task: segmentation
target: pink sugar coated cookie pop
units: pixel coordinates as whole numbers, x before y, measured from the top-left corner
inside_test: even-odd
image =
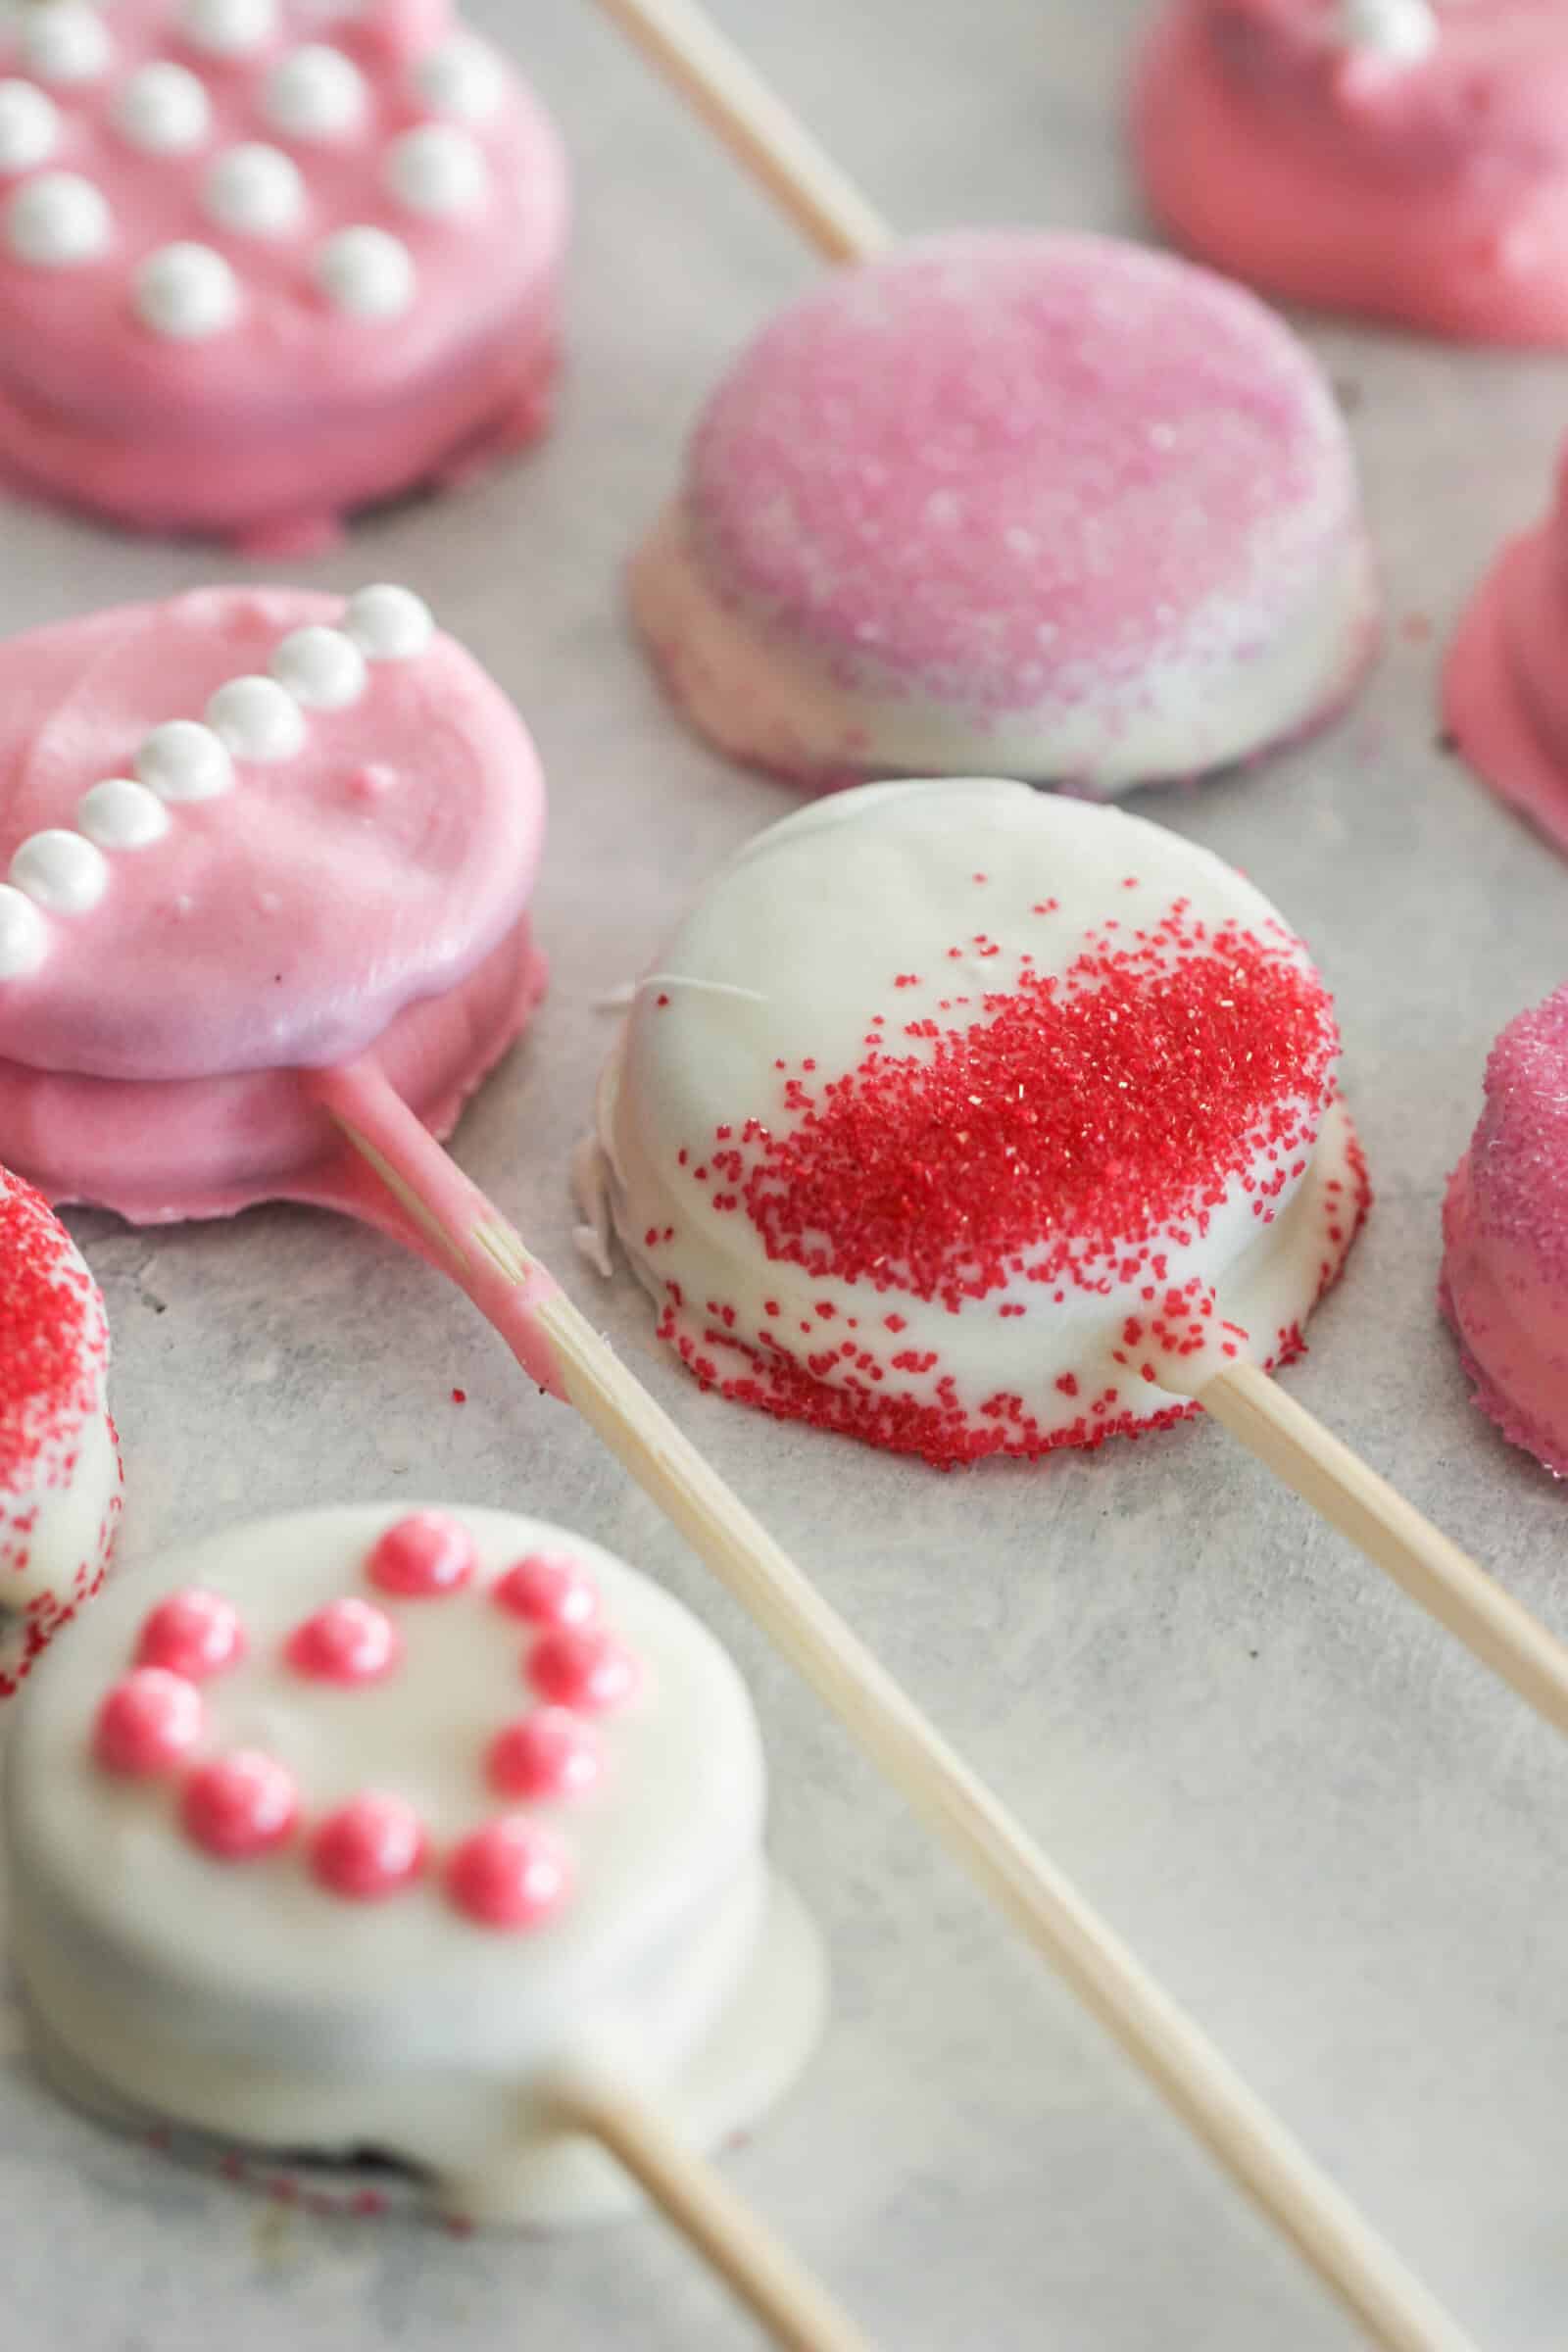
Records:
[[[101,1584],[110,1557],[122,1508],[122,1478],[117,1435],[107,1406],[108,1324],[101,1295],[70,1236],[31,1187],[0,1167],[0,1615],[21,1619],[0,1660],[0,1698],[8,1695],[48,1639]]]
[[[567,207],[565,167],[553,123],[497,53],[462,27],[450,0],[370,0],[326,14],[310,0],[121,0],[100,10],[76,0],[71,8],[24,9],[0,23],[0,465],[22,484],[140,529],[212,533],[275,548],[320,540],[337,516],[532,440],[547,423]]]
[[[679,494],[632,566],[634,611],[674,695],[700,729],[732,754],[814,786],[868,774],[1007,774],[1105,793],[1198,773],[1251,756],[1320,720],[1349,694],[1375,641],[1375,597],[1351,455],[1329,386],[1292,331],[1240,290],[1169,257],[1087,236],[968,232],[910,244],[824,279],[766,327],[724,377],[697,422]]]
[[[1443,1308],[1456,1334],[1477,1403],[1515,1444],[1527,1448],[1559,1477],[1568,1477],[1568,987],[1505,1027],[1488,1058],[1484,1107],[1470,1147],[1451,1178],[1444,1212]]]
[[[31,2011],[107,2111],[204,2132],[243,2147],[322,2153],[369,2145],[407,2161],[450,2209],[474,2219],[560,2221],[625,2202],[615,2180],[587,2166],[560,2107],[562,2069],[632,2045],[646,2090],[675,2096],[691,2137],[714,2145],[770,2105],[806,2055],[820,2021],[821,1971],[810,1933],[766,1866],[764,1770],[756,1719],[736,1670],[701,1625],[652,1582],[564,1529],[509,1512],[402,1505],[342,1507],[248,1524],[119,1578],[29,1681],[7,1756],[7,1916]],[[297,1669],[300,1630],[369,1620],[396,1629],[397,1670],[364,1679]],[[521,1561],[558,1563],[594,1606],[590,1631],[507,1608],[497,1594]],[[529,1659],[552,1642],[585,1642],[619,1675],[613,1697],[580,1674],[564,1707],[530,1687]],[[464,1574],[434,1586],[409,1564],[461,1561]]]
[[[140,1223],[226,1213],[265,1198],[301,1199],[398,1223],[301,1077],[366,1060],[428,1127],[446,1134],[466,1098],[521,1030],[544,985],[527,910],[545,830],[543,782],[529,738],[502,693],[408,589],[380,583],[346,599],[284,589],[200,591],[66,623],[0,645],[0,1148],[50,1199],[104,1204]]]
[[[1139,56],[1132,100],[1132,136],[1152,208],[1181,243],[1201,259],[1280,299],[1394,320],[1466,341],[1546,345],[1568,344],[1568,15],[1557,0],[1167,0]]]
[[[1568,639],[1568,451],[1566,447],[1559,462],[1552,511],[1543,521],[1505,544],[1473,596],[1451,642],[1444,676],[1445,718],[1457,747],[1478,776],[1568,855],[1568,674],[1561,650]]]

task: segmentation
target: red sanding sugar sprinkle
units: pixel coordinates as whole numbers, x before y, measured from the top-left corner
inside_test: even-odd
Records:
[[[1284,1187],[1292,1157],[1311,1142],[1330,1090],[1338,1041],[1331,998],[1286,936],[1264,941],[1235,925],[1198,925],[1181,901],[1159,924],[1112,947],[1104,933],[1060,976],[1020,966],[1008,993],[985,995],[980,1018],[961,1028],[916,1019],[904,1029],[917,1050],[900,1054],[872,1048],[855,1070],[824,1085],[786,1075],[787,1130],[749,1121],[738,1144],[712,1152],[716,1207],[735,1200],[761,1235],[768,1254],[821,1278],[860,1281],[957,1308],[1017,1277],[1102,1289],[1136,1249],[1163,1233],[1183,1242],[1201,1235],[1233,1184],[1266,1200]]]
[[[95,1289],[75,1259],[70,1242],[44,1201],[31,1188],[0,1170],[0,1488],[17,1489],[28,1481],[40,1448],[56,1431],[78,1422],[95,1409],[96,1374],[108,1342]]]

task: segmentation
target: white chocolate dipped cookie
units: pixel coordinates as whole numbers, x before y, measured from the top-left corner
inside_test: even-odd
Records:
[[[751,1703],[728,1658],[680,1605],[604,1551],[551,1525],[495,1510],[331,1509],[244,1526],[120,1581],[37,1676],[19,1711],[5,1788],[13,1941],[28,2007],[48,2067],[69,2096],[123,2122],[172,2123],[262,2150],[393,2156],[428,2177],[442,2205],[474,2220],[564,2222],[593,2217],[626,2201],[619,2174],[557,2120],[552,2082],[580,2068],[611,2071],[662,2099],[694,2139],[710,2144],[757,2117],[789,2083],[817,2035],[823,1975],[815,1934],[763,1859],[764,1766]]]
[[[122,1506],[122,1479],[117,1434],[107,1405],[109,1329],[101,1294],[73,1240],[32,1187],[0,1167],[0,1627],[14,1619],[0,1647],[0,1697],[8,1695],[49,1637],[99,1588],[112,1552]]]
[[[1334,1006],[1301,943],[1253,886],[1210,854],[1143,819],[1005,782],[973,779],[871,786],[819,803],[760,836],[723,871],[641,985],[601,1085],[596,1143],[578,1167],[588,1216],[608,1217],[660,1312],[659,1332],[699,1379],[734,1399],[945,1464],[1100,1442],[1180,1417],[1205,1377],[1236,1356],[1275,1365],[1299,1350],[1304,1318],[1342,1265],[1367,1203],[1362,1160],[1337,1087]]]

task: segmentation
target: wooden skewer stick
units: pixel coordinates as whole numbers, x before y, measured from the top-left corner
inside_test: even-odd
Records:
[[[1240,1366],[1191,1393],[1247,1447],[1515,1690],[1557,1731],[1568,1733],[1568,1649],[1488,1574],[1256,1367]],[[641,44],[704,120],[715,126],[741,160],[791,218],[804,222],[825,187],[842,190],[842,178],[784,113],[765,98],[753,70],[713,31],[694,0],[599,0],[599,4]],[[886,240],[879,227],[874,240],[831,249],[812,238],[833,260],[863,258]],[[770,137],[776,116],[791,135]]]
[[[691,0],[600,0],[604,9],[644,52],[823,258],[833,263],[862,260],[890,242],[889,230],[855,186],[742,55]]]
[[[792,2352],[871,2352],[870,2341],[709,2163],[682,2140],[656,2107],[632,2095],[619,2082],[601,2083],[583,2076],[563,2078],[553,2097],[562,2124],[594,2137],[639,2185],[777,2343]]]
[[[1200,1404],[1262,1463],[1343,1534],[1486,1665],[1507,1682],[1559,1733],[1568,1734],[1568,1648],[1476,1563],[1255,1364],[1233,1365],[1197,1392]]]
[[[1466,2340],[1420,2284],[957,1755],[559,1288],[491,1202],[462,1174],[371,1062],[313,1076],[307,1085],[396,1198],[427,1251],[452,1272],[536,1380],[579,1412],[991,1898],[1055,1969],[1174,2111],[1388,2352],[1464,2352]]]

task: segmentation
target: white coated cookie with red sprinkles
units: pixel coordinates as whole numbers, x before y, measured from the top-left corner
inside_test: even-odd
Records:
[[[1031,1456],[1170,1422],[1227,1356],[1277,1364],[1299,1350],[1304,1318],[1340,1270],[1367,1204],[1364,1167],[1336,1081],[1339,1041],[1332,1001],[1300,942],[1256,889],[1206,851],[1123,812],[992,779],[875,785],[820,802],[753,841],[717,879],[641,984],[601,1086],[597,1137],[577,1168],[589,1226],[608,1218],[658,1307],[660,1333],[700,1381],[736,1400],[950,1466],[998,1452]]]
[[[99,1588],[112,1550],[122,1506],[122,1476],[117,1436],[108,1408],[109,1329],[102,1296],[69,1234],[31,1187],[0,1167],[0,1610],[22,1620],[20,1659],[15,1641],[7,1643],[8,1664],[0,1664],[0,1697],[9,1693],[19,1661],[23,1670],[58,1626]]]
[[[40,1669],[19,1709],[5,1790],[14,1949],[41,2053],[66,2093],[116,2120],[180,2126],[253,2148],[403,2159],[449,2210],[487,2221],[581,2219],[624,2200],[618,2175],[552,2121],[545,2090],[553,2068],[582,2057],[633,2066],[695,2138],[711,2143],[753,2120],[789,2082],[816,2036],[823,1980],[815,1935],[765,1863],[763,1756],[750,1700],[728,1657],[678,1603],[609,1554],[559,1528],[500,1511],[363,1506],[248,1524],[117,1582]]]

